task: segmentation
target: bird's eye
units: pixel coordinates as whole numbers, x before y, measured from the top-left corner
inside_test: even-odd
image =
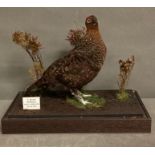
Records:
[[[87,22],[88,24],[92,22],[92,20],[91,19],[87,19]]]

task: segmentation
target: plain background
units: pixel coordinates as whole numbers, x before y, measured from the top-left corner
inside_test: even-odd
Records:
[[[103,39],[107,45],[108,51],[106,61],[103,68],[99,74],[91,83],[86,86],[86,89],[117,89],[117,77],[119,70],[118,60],[121,58],[126,58],[132,55],[135,55],[136,63],[128,84],[128,88],[136,89],[140,93],[141,97],[155,97],[155,82],[154,84],[155,75],[155,8],[0,8],[0,89],[0,99],[12,99],[18,91],[22,91],[31,81],[28,71],[32,64],[31,60],[27,54],[23,49],[12,42],[12,33],[19,30],[29,32],[39,37],[39,39],[43,45],[41,52],[42,54],[45,66],[48,67],[53,61],[62,56],[69,50],[72,48],[65,39],[70,28],[71,29],[76,29],[84,26],[84,22],[86,17],[92,14],[97,15],[100,25],[100,29]]]

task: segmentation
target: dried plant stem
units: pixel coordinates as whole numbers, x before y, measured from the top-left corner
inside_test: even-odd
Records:
[[[43,62],[40,54],[38,53],[37,57],[39,61],[41,68],[44,69],[43,63],[41,62]]]
[[[125,92],[125,88],[127,84],[132,70],[135,62],[134,56],[131,57],[124,61],[123,60],[119,60],[120,69],[120,73],[118,77],[119,93],[117,96],[118,98],[122,100],[122,99],[126,99],[128,98],[128,94]]]
[[[29,55],[34,63],[34,61],[35,61],[32,54],[31,53],[27,48],[26,51]]]
[[[121,80],[119,88],[120,86],[120,92],[123,92],[125,89],[125,87],[127,83],[127,81],[129,77],[128,76],[124,74],[120,74]]]
[[[40,73],[40,69],[39,71],[37,66],[36,68],[36,63],[40,62],[39,63],[40,67],[38,68],[41,68],[42,72],[44,69],[43,64],[41,58],[41,57],[37,52],[37,55],[33,55],[27,48],[26,51],[29,55],[31,58],[33,62],[33,65],[36,76],[36,80],[37,80],[41,77],[42,73]]]

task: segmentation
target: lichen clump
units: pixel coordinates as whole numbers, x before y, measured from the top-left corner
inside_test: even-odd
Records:
[[[123,100],[123,101],[128,99],[129,95],[128,94],[125,90],[125,88],[128,82],[130,75],[135,63],[135,59],[134,56],[131,56],[131,57],[124,61],[123,60],[119,60],[120,70],[120,72],[118,76],[119,94],[118,92],[117,97],[119,100]]]
[[[39,51],[40,51],[40,50],[42,46],[40,42],[38,41],[38,37],[35,37],[32,35],[30,33],[18,31],[13,33],[12,38],[13,42],[15,42],[18,46],[19,44],[22,48],[26,49],[25,50],[29,55],[33,62],[33,68],[31,68],[29,69],[29,73],[30,73],[32,78],[34,81],[40,79],[44,71],[44,68],[42,58]]]
[[[85,105],[80,102],[74,97],[67,97],[67,103],[68,103],[76,107],[76,108],[83,109],[91,109],[100,108],[104,107],[106,103],[105,99],[95,94],[93,94],[89,97],[88,97],[83,98],[90,102],[90,103]]]

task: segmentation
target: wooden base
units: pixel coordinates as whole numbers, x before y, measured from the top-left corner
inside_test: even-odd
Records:
[[[2,123],[2,133],[63,133],[97,133],[101,132],[112,133],[123,133],[125,132],[136,133],[140,132],[147,133],[151,132],[151,118],[140,98],[137,92],[132,90],[128,90],[129,95],[129,99],[125,102],[121,102],[116,99],[116,95],[118,92],[118,90],[100,90],[96,91],[90,91],[90,93],[95,93],[99,95],[104,97],[106,101],[105,107],[97,109],[89,110],[91,109],[82,110],[84,109],[78,109],[66,102],[65,96],[62,92],[58,95],[51,93],[53,95],[45,95],[41,96],[41,110],[22,110],[22,102],[23,92],[19,92],[14,100],[8,110],[3,117],[1,121]]]

